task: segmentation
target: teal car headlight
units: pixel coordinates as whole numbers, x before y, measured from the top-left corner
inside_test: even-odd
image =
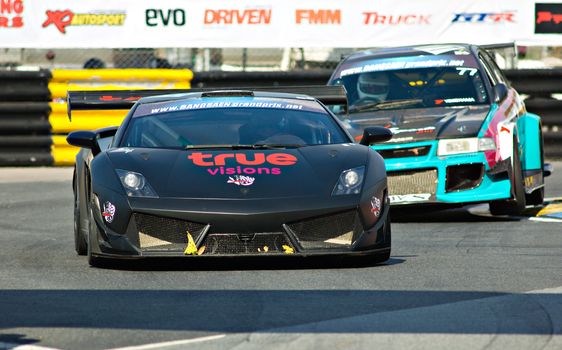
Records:
[[[117,174],[126,192],[127,196],[132,197],[142,197],[159,198],[155,191],[150,185],[142,174],[135,172],[120,169],[116,169]]]
[[[455,154],[470,153],[485,151],[496,150],[496,146],[494,140],[491,138],[463,138],[459,139],[445,139],[439,140],[438,147],[437,156],[443,156]]]
[[[342,172],[336,185],[333,190],[332,195],[359,194],[363,183],[364,178],[365,166],[362,166],[350,169],[349,169]]]

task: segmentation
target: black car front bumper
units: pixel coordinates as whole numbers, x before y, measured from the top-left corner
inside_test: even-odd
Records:
[[[100,215],[94,215],[95,226],[90,239],[92,256],[126,259],[133,259],[155,257],[181,257],[192,258],[258,256],[299,256],[352,255],[356,256],[373,255],[388,256],[390,249],[390,235],[389,204],[386,198],[377,222],[365,230],[364,225],[365,220],[362,216],[365,211],[355,206],[336,207],[310,210],[277,210],[273,212],[252,213],[226,213],[221,211],[196,213],[177,210],[160,210],[136,202],[131,211],[126,229],[123,233],[118,233],[105,223]],[[187,249],[191,238],[197,250]]]

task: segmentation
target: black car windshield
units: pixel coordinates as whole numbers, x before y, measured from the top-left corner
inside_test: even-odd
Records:
[[[154,114],[132,118],[120,146],[131,147],[164,148],[196,148],[200,146],[206,148],[221,148],[226,147],[241,148],[245,146],[264,147],[294,147],[342,143],[350,142],[347,135],[329,114],[299,110],[248,108],[214,108],[210,109],[187,110]]]
[[[349,113],[356,113],[376,110],[397,109],[403,109],[486,104],[489,99],[480,73],[477,68],[463,67],[430,67],[423,68],[392,70],[360,73],[358,74],[346,75],[331,82],[332,85],[344,85],[348,93]]]

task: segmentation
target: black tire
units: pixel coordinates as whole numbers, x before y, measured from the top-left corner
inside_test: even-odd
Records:
[[[385,238],[384,242],[386,246],[387,244],[389,249],[382,254],[376,256],[374,262],[378,264],[379,263],[383,263],[389,260],[391,255],[391,223],[390,214],[388,214],[387,219],[385,225]]]
[[[545,191],[544,186],[538,189],[537,189],[530,194],[526,195],[526,204],[535,206],[542,205],[544,201],[544,195]],[[544,140],[542,136],[542,133],[539,129],[540,151],[540,162],[541,172],[544,168]],[[543,179],[543,185],[544,183],[544,177]],[[542,129],[542,125],[541,127],[540,129]]]
[[[524,210],[526,205],[525,196],[524,182],[520,159],[518,151],[518,144],[516,140],[514,140],[513,147],[513,165],[511,175],[511,183],[514,195],[513,198],[507,200],[493,201],[489,203],[490,211],[492,215],[520,215]]]
[[[97,229],[96,224],[93,217],[91,205],[89,203],[88,207],[89,217],[89,227],[87,241],[88,242],[87,247],[87,260],[89,265],[93,267],[100,267],[104,266],[102,258],[95,256],[92,252],[92,247],[94,243],[95,245],[95,240],[97,240]]]
[[[83,256],[87,254],[87,245],[86,238],[83,232],[81,220],[80,199],[81,199],[78,186],[78,180],[75,171],[74,182],[74,234],[75,250],[78,255]]]

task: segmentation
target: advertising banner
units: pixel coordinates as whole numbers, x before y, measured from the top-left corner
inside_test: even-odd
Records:
[[[0,47],[9,48],[129,48],[152,47],[259,47],[370,47],[433,43],[466,42],[484,44],[515,41],[527,45],[562,45],[562,1],[496,0],[453,1],[447,0],[345,0],[235,0],[122,0],[118,1],[92,0],[0,0]]]

